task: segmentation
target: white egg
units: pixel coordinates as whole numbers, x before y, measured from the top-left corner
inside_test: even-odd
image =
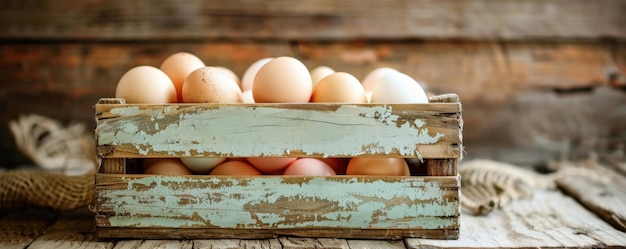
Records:
[[[370,103],[398,104],[413,103],[428,103],[428,98],[425,92],[419,84],[414,79],[407,75],[396,71],[392,73],[387,74],[380,79],[372,93]]]

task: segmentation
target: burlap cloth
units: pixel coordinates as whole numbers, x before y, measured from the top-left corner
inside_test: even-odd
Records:
[[[95,175],[91,173],[79,176],[68,176],[56,173],[40,170],[10,170],[0,174],[0,210],[12,210],[27,207],[43,207],[63,211],[75,209],[88,206],[93,202]]]

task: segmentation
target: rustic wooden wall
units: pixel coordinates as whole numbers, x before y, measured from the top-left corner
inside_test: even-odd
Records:
[[[583,1],[575,0],[532,0],[400,1],[203,1],[72,1],[28,0],[24,1],[0,1],[0,97],[0,130],[2,157],[0,163],[7,167],[26,161],[16,150],[6,122],[26,113],[37,113],[66,121],[76,120],[93,125],[93,106],[99,97],[113,97],[116,82],[126,70],[141,64],[158,66],[165,57],[174,52],[185,51],[195,53],[209,65],[227,66],[241,76],[249,64],[263,57],[290,55],[301,59],[310,68],[320,65],[326,65],[362,78],[371,69],[381,66],[391,66],[424,82],[435,92],[456,92],[464,103],[465,132],[464,138],[470,157],[473,149],[498,139],[498,145],[515,145],[509,134],[490,124],[491,119],[510,109],[519,95],[531,92],[556,92],[570,94],[579,90],[585,91],[612,83],[626,85],[626,1],[614,0]],[[617,119],[610,119],[609,127],[620,126]]]

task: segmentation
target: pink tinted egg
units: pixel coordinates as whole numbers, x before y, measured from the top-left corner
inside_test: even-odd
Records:
[[[329,176],[336,175],[332,168],[321,160],[313,158],[300,158],[290,164],[285,171],[283,175],[291,175],[314,176]]]

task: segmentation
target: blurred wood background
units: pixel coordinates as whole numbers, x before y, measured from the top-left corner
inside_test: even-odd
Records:
[[[393,67],[426,84],[435,93],[455,92],[463,102],[465,123],[464,134],[467,156],[485,156],[533,164],[528,155],[543,159],[574,151],[605,150],[622,150],[626,135],[626,101],[622,89],[626,84],[626,1],[616,0],[583,1],[579,0],[459,0],[332,1],[326,0],[222,1],[101,1],[1,0],[0,5],[0,107],[1,167],[11,167],[28,161],[16,151],[7,123],[22,114],[37,113],[67,122],[76,121],[94,125],[94,105],[100,97],[112,97],[118,80],[125,71],[137,65],[158,65],[170,54],[184,50],[198,55],[206,64],[228,67],[241,77],[247,67],[260,58],[287,55],[301,59],[309,69],[322,65],[350,73],[361,79],[372,69],[383,66]],[[516,153],[499,153],[504,148],[524,148]]]

